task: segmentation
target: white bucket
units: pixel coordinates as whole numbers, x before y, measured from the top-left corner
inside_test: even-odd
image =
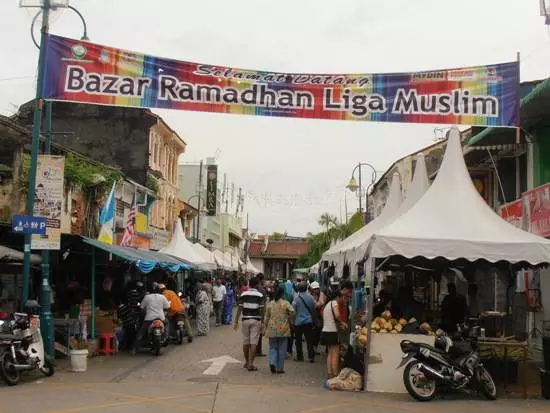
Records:
[[[88,349],[84,349],[82,350],[71,350],[70,352],[71,372],[87,372]]]

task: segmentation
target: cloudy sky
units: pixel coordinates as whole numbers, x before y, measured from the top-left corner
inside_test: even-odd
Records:
[[[72,0],[71,4],[80,10],[88,22],[89,37],[95,42],[154,55],[219,65],[276,71],[315,73],[365,73],[414,71],[488,64],[516,60],[516,51],[521,53],[521,80],[541,79],[550,75],[550,35],[539,13],[539,0],[248,0],[185,2],[178,0]],[[227,173],[228,180],[243,188],[252,231],[264,233],[278,231],[299,235],[318,230],[317,217],[325,211],[339,216],[346,196],[349,210],[357,208],[357,199],[344,189],[354,166],[358,161],[370,163],[383,172],[394,160],[435,141],[437,125],[410,125],[291,119],[262,118],[176,111],[160,111],[166,120],[187,141],[188,149],[179,162],[197,161],[217,153],[221,173]],[[28,34],[33,12],[18,8],[19,0],[0,0],[0,57],[0,114],[14,114],[19,104],[33,98],[37,53]],[[80,21],[72,12],[54,14],[51,33],[78,38],[82,32]]]

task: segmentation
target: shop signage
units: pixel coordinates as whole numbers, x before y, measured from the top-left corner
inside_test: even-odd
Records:
[[[500,207],[499,214],[502,218],[518,228],[524,229],[523,218],[523,198],[506,204]]]
[[[550,237],[550,183],[548,183],[532,190],[528,191],[523,194],[524,204],[524,210],[529,227],[528,231],[543,237]]]
[[[206,202],[207,216],[215,216],[217,211],[217,165],[208,165],[207,170],[207,187]]]
[[[169,234],[167,231],[159,229],[153,227],[149,227],[149,233],[151,237],[150,249],[155,250],[160,250],[168,245],[169,239]]]
[[[519,88],[519,62],[422,72],[378,74],[302,74],[249,70],[166,59],[118,49],[79,40],[70,39],[49,34],[46,39],[46,60],[42,95],[45,99],[52,100],[147,108],[165,108],[196,111],[261,116],[413,123],[457,124],[487,126],[516,126],[518,122]]]
[[[29,216],[25,215],[15,215],[12,219],[12,229],[15,233],[32,234],[37,234],[46,235],[46,219],[42,217]]]
[[[35,189],[34,216],[43,217],[46,221],[46,233],[42,235],[32,235],[31,248],[35,250],[59,250],[61,237],[61,218],[64,195],[64,156],[39,155],[38,160]]]

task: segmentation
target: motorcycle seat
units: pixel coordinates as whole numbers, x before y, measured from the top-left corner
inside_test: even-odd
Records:
[[[433,352],[439,353],[442,354],[446,354],[446,352],[431,345],[423,343],[417,343],[421,348],[425,348]]]

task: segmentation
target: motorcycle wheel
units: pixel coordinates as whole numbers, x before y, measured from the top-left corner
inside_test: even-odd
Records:
[[[40,369],[41,373],[45,375],[46,377],[50,377],[54,375],[55,371],[53,363],[49,360],[47,358],[44,362],[44,366]]]
[[[435,397],[437,389],[436,380],[426,377],[424,373],[417,369],[418,362],[415,361],[410,363],[404,368],[403,379],[407,392],[415,399],[422,402],[430,401]],[[419,381],[423,382],[425,386],[419,387]]]
[[[177,329],[176,334],[177,340],[177,344],[180,345],[183,343],[183,333],[181,329]]]
[[[14,386],[18,384],[21,376],[19,371],[9,366],[15,363],[12,356],[9,352],[4,352],[1,357],[0,362],[0,373],[5,383],[10,386]]]
[[[152,347],[153,353],[157,356],[159,356],[161,352],[162,340],[160,337],[154,337],[152,341]]]
[[[478,388],[481,393],[489,400],[497,400],[497,391],[496,386],[493,379],[491,375],[488,371],[484,366],[478,366],[475,376],[475,380]]]

